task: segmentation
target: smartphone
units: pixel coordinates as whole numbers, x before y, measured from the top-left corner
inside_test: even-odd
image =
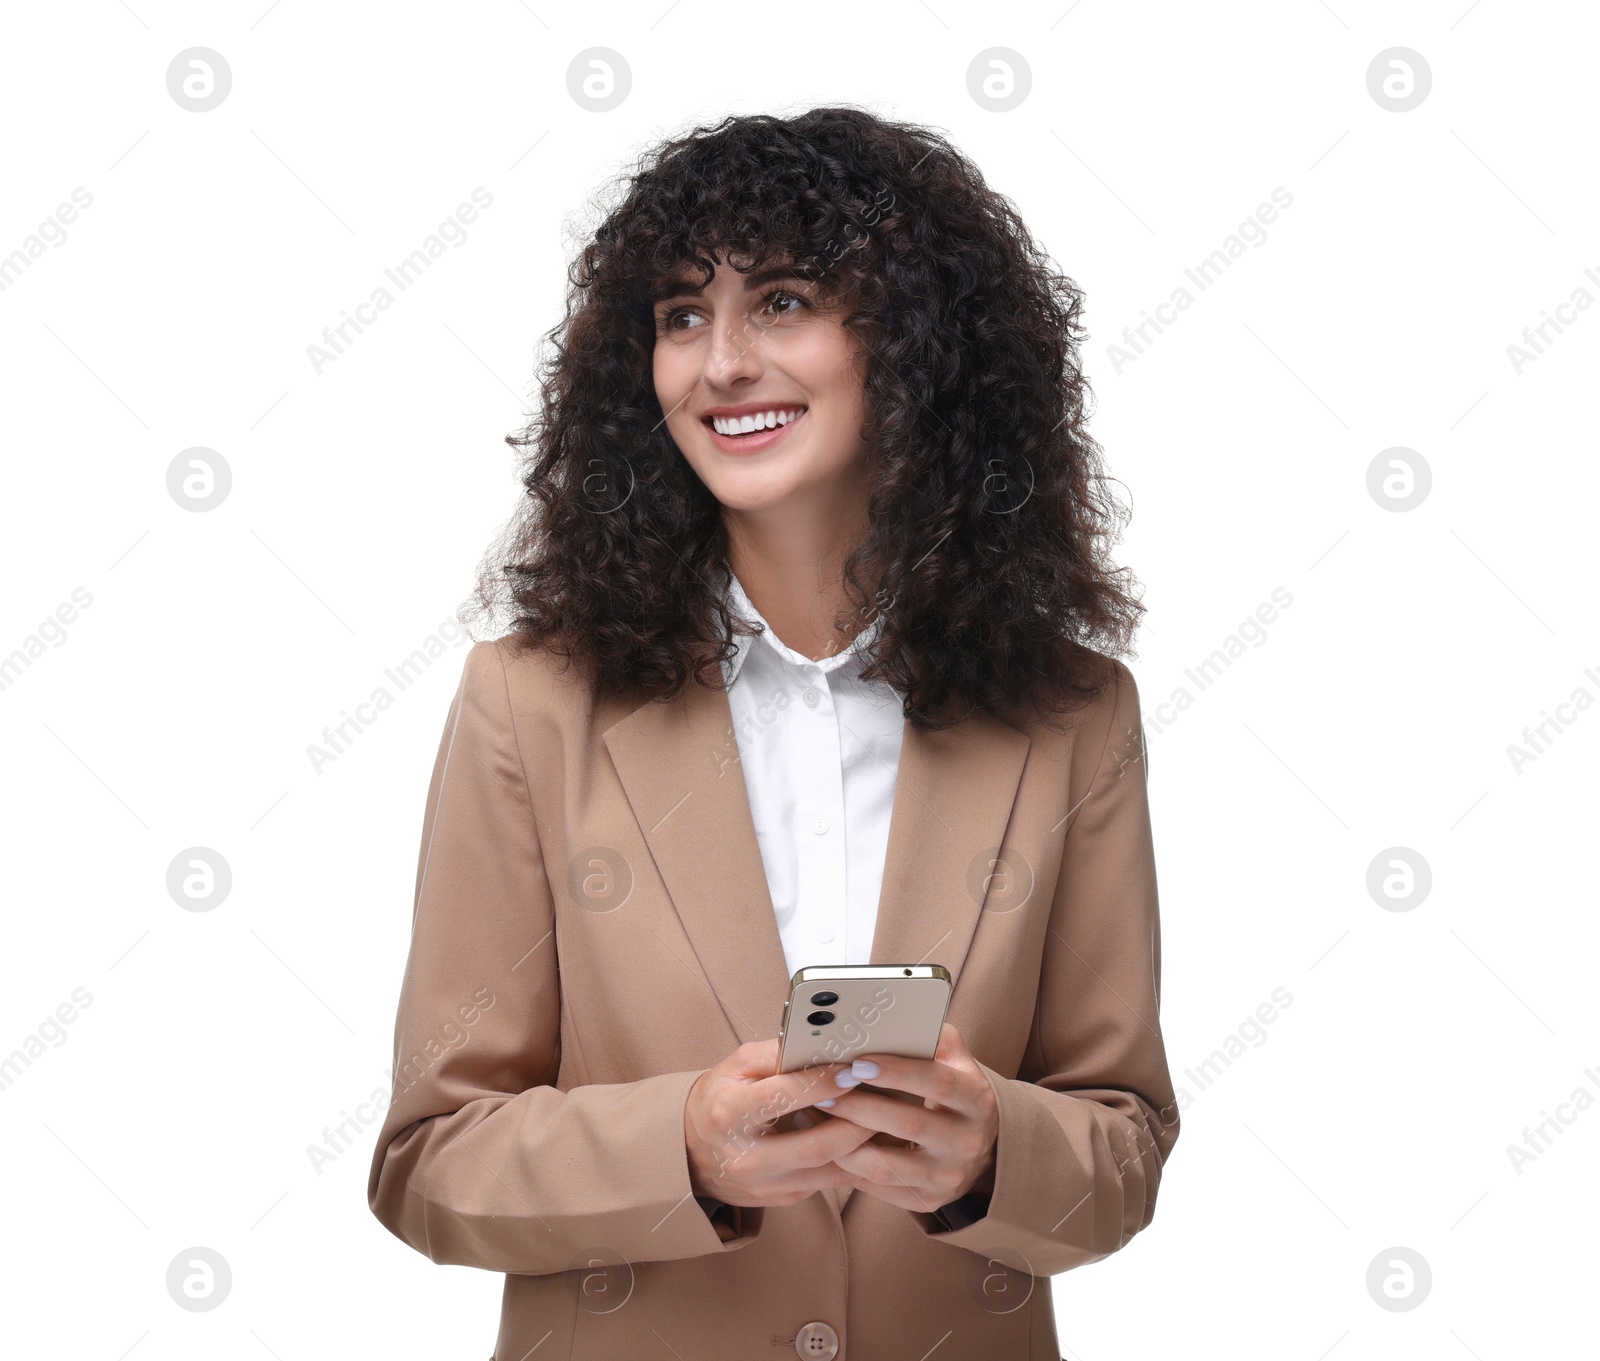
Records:
[[[814,1064],[849,1063],[857,1056],[876,1053],[923,1059],[934,1058],[953,987],[951,977],[944,965],[917,965],[815,966],[801,969],[794,974],[780,1029],[779,1073],[792,1072]],[[861,1088],[920,1104],[921,1096],[864,1082]],[[901,1143],[882,1132],[873,1138],[878,1142]],[[811,1108],[813,1117],[828,1112]]]

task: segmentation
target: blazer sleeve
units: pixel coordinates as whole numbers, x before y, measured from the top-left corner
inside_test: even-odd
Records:
[[[682,1122],[688,1090],[703,1069],[664,1073],[633,1082],[555,1087],[561,1056],[560,995],[554,905],[511,711],[504,661],[496,642],[479,642],[470,649],[444,729],[426,800],[410,942],[394,1033],[394,1086],[368,1174],[369,1208],[390,1231],[433,1261],[519,1274],[548,1274],[583,1264],[597,1244],[632,1261],[679,1259],[741,1248],[759,1233],[761,1213],[698,1202],[691,1186]]]
[[[1157,887],[1148,799],[1145,751],[1137,685],[1127,666],[1117,661],[1109,722],[1089,728],[1071,756],[1070,820],[1044,946],[1034,1027],[1016,1079],[980,1063],[996,1094],[1000,1113],[993,1186],[986,1203],[971,1196],[933,1213],[908,1211],[926,1234],[1044,1277],[1111,1255],[1151,1221],[1162,1168],[1179,1134],[1178,1112],[1159,1024],[1160,948]]]

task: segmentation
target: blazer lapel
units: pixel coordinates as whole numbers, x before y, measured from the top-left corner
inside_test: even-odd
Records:
[[[1031,740],[1023,731],[980,711],[954,726],[932,733],[905,726],[878,913],[869,963],[880,965],[943,964],[957,984],[981,913],[987,901],[1005,893],[1011,882],[993,864],[1008,826]],[[856,1188],[844,1187],[826,1191],[842,1212]]]
[[[952,728],[926,733],[907,725],[903,739],[870,964],[943,964],[957,982],[984,903],[998,882],[1005,893],[1005,877],[994,874],[994,861],[1012,813],[1021,774],[1031,742],[1025,733],[991,716],[978,712]]]
[[[776,1038],[790,978],[754,828],[726,691],[693,685],[675,702],[646,702],[602,734],[644,838],[736,1042]],[[1031,739],[1017,728],[980,711],[951,728],[929,733],[905,726],[878,911],[869,963],[938,963],[958,981],[984,902],[1004,880],[990,870],[1009,821]],[[841,1212],[853,1187],[824,1192]]]
[[[693,685],[676,702],[646,702],[602,734],[632,809],[702,968],[739,1044],[778,1036],[789,976],[747,796],[726,692]]]

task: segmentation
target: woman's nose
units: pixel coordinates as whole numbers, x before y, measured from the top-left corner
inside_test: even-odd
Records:
[[[726,384],[740,378],[758,376],[761,366],[759,333],[753,321],[742,311],[716,320],[712,346],[708,355],[709,375],[718,384]]]

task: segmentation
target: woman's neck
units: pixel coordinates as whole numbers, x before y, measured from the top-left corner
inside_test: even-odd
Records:
[[[840,653],[871,620],[857,615],[843,587],[843,562],[866,530],[865,506],[849,521],[818,516],[785,515],[771,511],[756,517],[725,509],[729,564],[752,604],[786,646],[816,661]],[[849,613],[846,632],[835,631],[834,618]]]

